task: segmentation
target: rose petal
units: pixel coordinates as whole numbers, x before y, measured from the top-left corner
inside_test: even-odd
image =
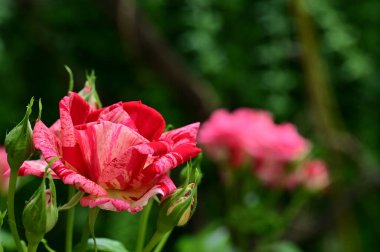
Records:
[[[52,123],[54,124],[50,126],[50,129],[60,140],[61,136],[61,124],[59,119],[54,123]]]
[[[143,154],[130,147],[148,142],[147,140],[135,131],[121,124],[117,124],[103,120],[101,123],[88,126],[85,130],[81,130],[77,131],[77,140],[79,144],[88,168],[88,173],[92,180],[105,187],[111,189],[122,189],[126,187],[131,177],[133,172],[139,172],[144,166],[147,155]]]
[[[71,119],[74,126],[82,124],[86,122],[88,116],[91,111],[91,108],[87,101],[82,98],[81,96],[76,93],[70,91],[69,102],[67,105],[69,109]],[[62,100],[60,103],[60,107],[61,109],[61,104]],[[62,115],[61,113],[61,117],[62,119]]]
[[[48,164],[45,160],[32,160],[30,161],[25,161],[20,168],[18,174],[20,176],[24,176],[33,175],[39,177],[43,177],[45,172],[45,170]],[[49,171],[53,178],[54,179],[59,179],[59,177],[54,173],[56,172],[52,171],[49,167]]]
[[[75,125],[80,125],[86,122],[88,114],[90,113],[90,107],[87,102],[76,93],[71,93],[71,95],[65,97],[60,101],[59,105],[60,109],[61,137],[62,143],[62,155],[65,161],[69,163],[73,167],[81,174],[85,176],[89,176],[86,173],[86,167],[78,145],[75,139]]]
[[[153,172],[156,173],[161,174],[165,173],[174,168],[186,162],[192,158],[196,157],[201,151],[201,149],[196,147],[194,144],[183,144],[174,149],[169,153],[159,158],[153,162],[150,166],[146,167],[143,171],[143,173],[149,173]]]
[[[154,109],[150,107],[145,105],[139,101],[134,101],[132,102],[127,102],[123,104],[123,108],[129,115],[132,119],[140,134],[149,140],[155,140],[159,138],[165,129],[165,122],[161,114]]]
[[[61,159],[57,159],[52,165],[52,169],[63,182],[64,183],[73,185],[80,190],[93,195],[107,195],[107,191],[92,181],[72,170],[67,167],[62,163]],[[49,162],[54,158],[61,156],[57,149],[57,144],[55,140],[55,137],[51,131],[41,121],[37,121],[34,130],[33,138],[35,146],[38,149],[42,151],[42,155],[47,162]]]
[[[167,147],[168,153],[158,158],[151,164],[143,170],[144,180],[148,180],[152,178],[155,174],[163,174],[172,169],[184,163],[190,159],[196,157],[202,150],[196,147],[196,138],[199,127],[199,123],[194,123],[189,125],[173,130],[167,132],[162,135],[160,139],[161,141],[161,145],[165,142],[166,143],[170,143],[170,147]],[[164,149],[164,146],[162,146],[160,148]],[[155,144],[159,145],[157,142]]]
[[[99,120],[109,121],[115,123],[119,123],[129,127],[137,131],[138,131],[133,121],[129,115],[123,108],[123,104],[121,102],[116,104],[115,104],[106,108],[99,114],[98,119]]]
[[[193,123],[177,129],[171,130],[163,134],[160,138],[160,140],[165,140],[169,142],[172,142],[172,147],[173,149],[180,145],[189,143],[194,145],[194,147],[196,143],[196,139],[199,129],[200,123]]]
[[[143,188],[138,191],[109,191],[109,195],[106,197],[92,197],[94,196],[83,197],[80,202],[82,206],[89,206],[90,208],[97,207],[107,210],[116,211],[128,211],[132,213],[135,213],[141,210],[154,195],[159,194],[164,198],[175,190],[176,188],[169,176],[165,175],[164,174],[154,186],[146,190]]]

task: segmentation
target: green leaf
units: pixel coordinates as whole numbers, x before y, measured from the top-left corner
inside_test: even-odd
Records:
[[[3,230],[0,230],[0,243],[6,251],[12,251],[16,250],[16,246],[12,237],[9,233]]]
[[[95,238],[96,242],[97,250],[100,252],[128,252],[128,251],[124,246],[123,244],[118,241],[113,240],[106,238]],[[90,239],[88,240],[87,251],[93,251],[95,247],[94,240],[92,239]]]
[[[273,243],[269,245],[264,246],[258,249],[258,252],[302,252],[294,243],[286,241],[278,241],[280,242]]]
[[[230,235],[228,229],[222,226],[217,225],[214,223],[195,235],[189,236],[185,236],[181,237],[176,245],[176,251],[181,252],[194,252],[192,251],[203,252],[215,251],[222,252],[230,252],[235,251],[232,245]]]

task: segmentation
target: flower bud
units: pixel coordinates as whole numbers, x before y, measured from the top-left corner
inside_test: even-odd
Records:
[[[34,152],[34,148],[32,136],[33,132],[29,121],[29,117],[32,111],[32,108],[34,100],[32,97],[28,106],[27,105],[27,110],[23,120],[6,135],[5,142],[6,151],[8,155],[7,157],[9,165],[10,165],[11,169],[19,169],[23,162],[29,158],[32,154]]]
[[[92,108],[95,109],[102,107],[102,105],[100,99],[96,90],[95,83],[96,77],[94,71],[92,71],[91,74],[87,75],[87,80],[84,87],[78,94],[89,103]]]
[[[45,234],[51,230],[55,225],[58,219],[58,209],[56,201],[56,192],[54,183],[50,174],[48,178],[49,180],[49,189],[47,189],[45,184],[46,178],[46,174],[40,186],[37,190],[33,195],[31,199],[27,204],[23,212],[23,224],[26,232],[26,236],[30,244],[37,244],[41,241]]]
[[[159,213],[157,226],[157,230],[162,233],[166,233],[172,229],[176,226],[182,226],[186,224],[189,220],[193,214],[196,208],[197,202],[197,186],[195,183],[191,183],[183,188],[179,188],[163,202],[160,208]]]
[[[312,160],[305,163],[303,168],[302,171],[303,171],[302,175],[302,181],[306,188],[312,191],[318,191],[322,190],[328,186],[330,182],[330,179],[328,171],[326,164],[322,161],[318,160]]]

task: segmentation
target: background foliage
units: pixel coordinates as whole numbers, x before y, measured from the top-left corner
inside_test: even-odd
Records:
[[[233,0],[189,0],[185,1],[161,0],[90,1],[56,0],[0,0],[0,139],[19,120],[30,97],[42,98],[44,106],[43,117],[45,122],[53,124],[58,114],[58,102],[67,91],[69,78],[62,65],[69,65],[74,72],[76,90],[82,89],[86,70],[95,69],[97,77],[97,89],[105,106],[120,100],[140,100],[162,112],[168,123],[180,126],[195,120],[203,121],[215,107],[237,108],[243,106],[261,108],[272,111],[277,121],[294,121],[304,136],[314,140],[317,155],[328,161],[334,176],[334,182],[327,193],[318,198],[302,213],[298,222],[288,232],[287,238],[297,242],[303,251],[376,251],[380,234],[380,197],[378,193],[380,182],[379,170],[380,144],[379,82],[380,36],[378,30],[380,23],[380,2],[375,0],[354,1],[333,0],[329,1]],[[205,175],[200,190],[200,201],[196,215],[188,226],[175,232],[168,244],[172,251],[190,251],[192,238],[199,244],[208,239],[229,251],[228,236],[224,229],[215,229],[208,225],[221,219],[223,202],[218,198],[219,182],[214,165],[206,160],[203,168]],[[105,213],[103,219],[98,222],[99,235],[117,238],[128,244],[134,244],[134,231],[127,228],[139,218],[127,213],[113,214]],[[311,22],[305,29],[315,47],[321,67],[311,67],[311,72],[307,70],[307,61],[310,57],[303,48],[311,40],[303,39],[296,19],[302,16]],[[164,67],[157,67],[157,55],[144,47],[149,41],[158,46],[158,51],[168,56],[164,61],[180,60],[168,73]],[[53,247],[59,246],[64,227],[60,225],[48,235]],[[38,181],[29,185],[18,197],[27,199]],[[141,25],[143,33],[149,34],[147,42],[135,33]],[[308,3],[304,10],[297,13],[294,6]],[[128,16],[133,14],[136,19],[132,25]],[[82,218],[79,212],[77,216],[78,226]],[[178,237],[186,233],[186,237],[178,242]],[[318,83],[313,90],[310,83]],[[60,192],[62,200],[67,196]]]

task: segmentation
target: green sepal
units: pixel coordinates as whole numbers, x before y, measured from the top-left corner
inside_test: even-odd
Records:
[[[39,100],[39,111],[37,120],[41,120],[42,112],[42,107],[43,109],[42,105],[42,102],[40,98]]]
[[[106,238],[96,238],[96,242],[92,239],[88,239],[87,244],[86,251],[94,251],[95,247],[95,242],[96,244],[97,250],[100,252],[128,252],[128,251],[121,242],[114,240],[113,240]],[[78,252],[80,246],[76,246],[74,250],[76,252]]]
[[[29,119],[32,112],[32,107],[34,102],[34,98],[31,98],[30,102],[28,106],[24,117],[20,123],[16,126],[6,135],[5,142],[5,146],[7,154],[7,159],[10,166],[12,170],[14,169],[18,170],[22,163],[26,160],[33,154],[34,150],[32,135],[33,133]]]
[[[73,91],[74,85],[74,80],[72,70],[66,65],[64,65],[65,68],[69,75],[69,87],[68,91],[70,92]]]
[[[70,202],[68,202],[62,206],[59,207],[59,211],[62,211],[70,209],[73,207],[75,207],[79,202],[82,197],[83,197],[84,193],[84,192],[79,191],[68,201]]]
[[[89,213],[88,221],[89,229],[91,235],[93,239],[94,249],[95,252],[97,251],[97,244],[95,236],[95,225],[98,214],[100,209],[97,207],[93,208],[90,208]]]

